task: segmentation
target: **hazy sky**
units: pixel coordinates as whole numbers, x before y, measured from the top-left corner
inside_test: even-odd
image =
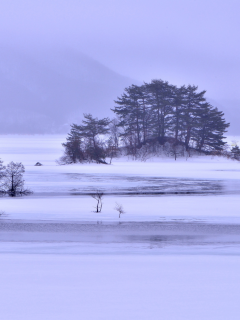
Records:
[[[66,45],[75,48],[99,61],[119,73],[141,81],[148,81],[154,78],[161,78],[175,84],[195,84],[208,91],[208,95],[215,98],[240,100],[239,82],[240,78],[240,18],[240,0],[74,0],[0,0],[0,32],[1,42],[11,44],[19,48],[24,47],[30,49],[40,46],[45,47],[57,44]]]

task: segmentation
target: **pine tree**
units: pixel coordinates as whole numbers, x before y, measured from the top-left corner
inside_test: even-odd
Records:
[[[228,142],[224,142],[223,139],[226,138],[224,135],[227,131],[226,129],[230,126],[230,123],[226,123],[225,119],[223,118],[224,114],[224,113],[220,111],[215,107],[210,107],[209,113],[208,130],[207,135],[205,132],[205,140],[203,146],[208,149],[221,151],[226,144]]]
[[[174,87],[174,89],[172,93],[173,97],[172,111],[170,123],[171,129],[170,131],[175,139],[175,144],[179,144],[178,143],[183,141],[183,137],[185,128],[184,123],[184,109],[186,102],[186,94],[187,90],[185,86],[181,86],[180,88]]]
[[[198,86],[194,86],[188,85],[185,92],[182,107],[183,111],[182,112],[183,127],[184,137],[184,141],[186,150],[189,150],[189,144],[191,140],[194,135],[194,130],[198,125],[198,111],[199,109],[206,100],[205,101],[204,95],[206,91],[204,91],[197,93]]]
[[[84,114],[84,120],[82,120],[82,125],[76,125],[75,128],[79,137],[83,138],[88,139],[90,143],[94,148],[97,147],[99,135],[103,135],[108,133],[110,131],[109,130],[108,126],[110,122],[109,118],[104,118],[99,120],[98,118],[93,118],[92,114]]]
[[[193,130],[193,139],[196,143],[196,148],[200,151],[204,150],[207,151],[211,151],[215,150],[217,151],[221,151],[226,143],[222,140],[226,137],[223,136],[230,124],[225,121],[223,112],[218,111],[218,109],[213,107],[208,103],[204,103],[198,110],[197,121],[196,122],[197,124]]]
[[[123,127],[123,131],[121,134],[123,140],[129,142],[133,148],[140,148],[145,141],[148,137],[149,123],[150,114],[149,109],[147,105],[146,99],[145,86],[139,86],[133,85],[123,90],[125,91],[122,96],[118,98],[115,102],[118,106],[111,110],[113,110],[120,120],[119,126]]]
[[[168,81],[156,80],[152,80],[149,84],[145,83],[146,88],[147,92],[147,103],[151,106],[152,114],[152,120],[151,124],[153,135],[158,138],[159,142],[163,142],[166,135],[170,129],[171,124],[170,117],[171,112],[172,114],[173,92],[173,86],[169,85]]]
[[[66,163],[72,163],[81,162],[85,160],[84,150],[82,148],[83,143],[82,138],[79,132],[78,127],[75,123],[71,125],[71,130],[67,137],[67,142],[66,142],[62,144],[65,149],[65,154],[63,158],[62,156],[62,161]]]

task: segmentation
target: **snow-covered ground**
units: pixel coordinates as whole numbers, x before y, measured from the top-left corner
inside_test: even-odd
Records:
[[[180,158],[175,161],[171,158],[151,159],[145,162],[122,159],[114,160],[112,165],[99,165],[93,164],[58,166],[55,161],[64,153],[61,144],[66,138],[62,135],[9,136],[0,136],[1,158],[5,164],[11,161],[21,161],[25,166],[25,185],[35,193],[29,196],[15,198],[1,197],[0,209],[6,213],[0,218],[1,302],[0,315],[3,320],[36,319],[97,319],[185,319],[239,319],[240,215],[240,162],[217,157],[200,156],[191,158]],[[104,192],[102,213],[94,213],[95,200],[89,195],[97,190]],[[119,218],[115,208],[116,202],[122,205],[126,213]],[[40,161],[44,166],[38,167],[33,165]]]

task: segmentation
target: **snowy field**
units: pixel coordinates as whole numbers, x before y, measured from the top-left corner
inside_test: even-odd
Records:
[[[175,161],[171,158],[151,159],[145,162],[135,161],[126,158],[114,160],[112,165],[99,165],[93,164],[58,166],[55,161],[64,153],[61,145],[66,136],[58,135],[12,136],[0,136],[1,158],[6,165],[9,161],[22,162],[25,167],[25,185],[35,193],[29,196],[16,198],[2,197],[0,209],[6,213],[0,219],[0,255],[2,271],[0,277],[2,288],[0,317],[5,320],[25,319],[94,319],[202,319],[239,319],[240,248],[240,162],[217,157],[200,156],[191,158],[180,158]],[[89,195],[97,190],[104,192],[102,213],[94,213],[95,200]],[[122,204],[126,213],[119,218],[115,208],[116,202]],[[33,166],[38,161],[42,163],[41,167]],[[228,139],[238,141],[238,136]]]

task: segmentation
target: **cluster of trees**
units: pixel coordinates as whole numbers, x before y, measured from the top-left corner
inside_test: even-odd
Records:
[[[115,101],[116,105],[112,110],[116,117],[111,122],[109,118],[99,119],[95,118],[90,114],[84,114],[84,119],[81,125],[73,124],[67,138],[67,142],[63,144],[65,151],[64,156],[60,159],[60,163],[73,163],[87,161],[95,161],[98,163],[105,163],[106,156],[111,158],[117,155],[120,149],[125,149],[127,154],[134,156],[144,151],[149,154],[154,153],[158,147],[168,148],[168,153],[176,156],[181,153],[188,152],[193,149],[204,153],[221,152],[224,148],[226,142],[223,141],[225,133],[229,125],[224,118],[224,114],[206,101],[205,95],[206,91],[198,92],[198,87],[189,85],[178,87],[170,84],[166,81],[158,80],[153,80],[149,83],[144,83],[142,86],[132,85],[126,88],[121,96]]]
[[[107,152],[104,141],[100,139],[100,136],[105,135],[109,133],[109,129],[110,119],[106,118],[98,120],[98,118],[93,118],[92,114],[84,114],[84,118],[81,125],[73,124],[71,126],[71,130],[67,137],[67,142],[62,144],[65,149],[64,156],[59,159],[60,164],[67,164],[79,162],[90,161],[88,162],[94,161],[98,163],[106,163],[105,159],[107,156]]]
[[[206,100],[205,95],[206,91],[197,92],[197,86],[185,86],[177,87],[161,80],[154,80],[149,83],[145,83],[141,86],[133,85],[125,89],[123,95],[114,102],[118,105],[112,110],[118,116],[120,121],[119,125],[123,131],[122,136],[125,142],[133,151],[150,142],[157,142],[163,145],[167,140],[175,145],[183,145],[187,151],[191,148],[201,151],[205,151],[222,150],[225,142],[223,142],[224,134],[229,125],[224,118],[224,114],[215,107],[211,106]]]
[[[25,169],[22,163],[20,163],[10,162],[7,166],[3,166],[3,163],[0,159],[0,193],[2,194],[6,194],[13,197],[19,195],[25,195],[31,193],[29,190],[24,188],[24,182],[23,175],[25,171]]]

